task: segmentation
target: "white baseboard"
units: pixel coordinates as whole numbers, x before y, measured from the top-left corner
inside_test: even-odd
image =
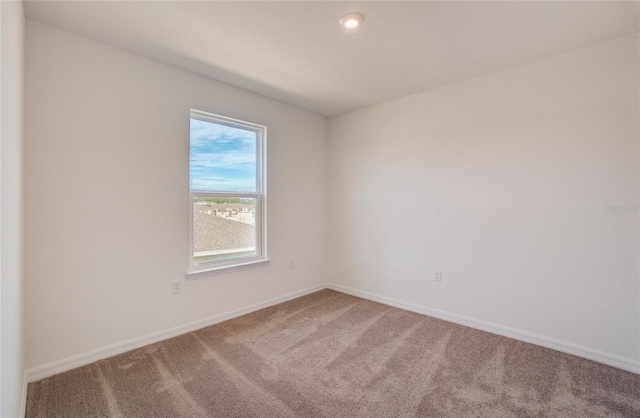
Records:
[[[607,353],[570,343],[491,323],[468,317],[430,308],[412,303],[382,296],[332,283],[328,283],[327,287],[333,290],[387,305],[437,318],[469,327],[545,347],[591,360],[634,373],[640,374],[640,362],[630,359]]]
[[[109,357],[180,335],[262,309],[327,288],[326,284],[318,285],[277,297],[242,308],[216,315],[196,321],[112,345],[33,368],[26,371],[25,388],[25,400],[26,398],[26,384],[70,370]]]
[[[640,362],[570,343],[475,319],[395,299],[382,296],[332,283],[325,283],[291,293],[242,308],[227,312],[179,326],[105,347],[30,369],[25,371],[23,394],[22,417],[26,406],[27,384],[51,376],[106,358],[218,323],[327,288],[347,294],[455,323],[563,352],[581,357],[628,371],[640,374]]]

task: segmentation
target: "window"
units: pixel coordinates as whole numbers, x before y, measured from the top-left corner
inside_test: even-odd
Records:
[[[265,185],[265,163],[266,127],[191,109],[190,126],[190,161],[191,263],[187,278],[194,279],[224,270],[258,266],[267,263],[265,223],[266,216]]]

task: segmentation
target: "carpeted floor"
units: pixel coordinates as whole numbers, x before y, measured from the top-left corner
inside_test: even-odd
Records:
[[[640,417],[640,376],[566,354],[327,290],[307,296],[32,383],[28,387],[27,417],[385,417]]]

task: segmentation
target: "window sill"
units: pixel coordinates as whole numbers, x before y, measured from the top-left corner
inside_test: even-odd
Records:
[[[222,274],[265,266],[269,264],[270,259],[259,259],[248,261],[235,263],[230,265],[225,265],[190,271],[185,274],[187,280],[194,280],[208,277]]]

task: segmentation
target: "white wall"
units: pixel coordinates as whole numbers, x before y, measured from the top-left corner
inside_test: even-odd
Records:
[[[329,260],[330,280],[342,286],[472,319],[476,322],[535,335],[587,351],[594,350],[639,370],[639,221],[636,207],[639,203],[639,135],[638,36],[613,41],[331,118],[329,132]],[[634,206],[630,213],[605,213],[606,205]],[[433,282],[433,269],[443,269],[443,283]]]
[[[23,387],[23,312],[22,229],[22,194],[23,88],[24,15],[22,2],[14,2],[0,1],[1,28],[0,33],[1,46],[0,69],[0,127],[0,231],[1,235],[0,272],[0,417],[16,417],[20,412]]]
[[[65,32],[27,19],[25,191],[27,310],[27,369],[31,369],[60,360],[178,326],[320,284],[326,280],[326,196],[327,124],[325,118]],[[188,147],[189,113],[190,107],[268,126],[268,221],[270,266],[186,282],[181,294],[171,294],[171,280],[183,278],[189,261]],[[289,270],[289,258],[296,258],[296,270]]]

